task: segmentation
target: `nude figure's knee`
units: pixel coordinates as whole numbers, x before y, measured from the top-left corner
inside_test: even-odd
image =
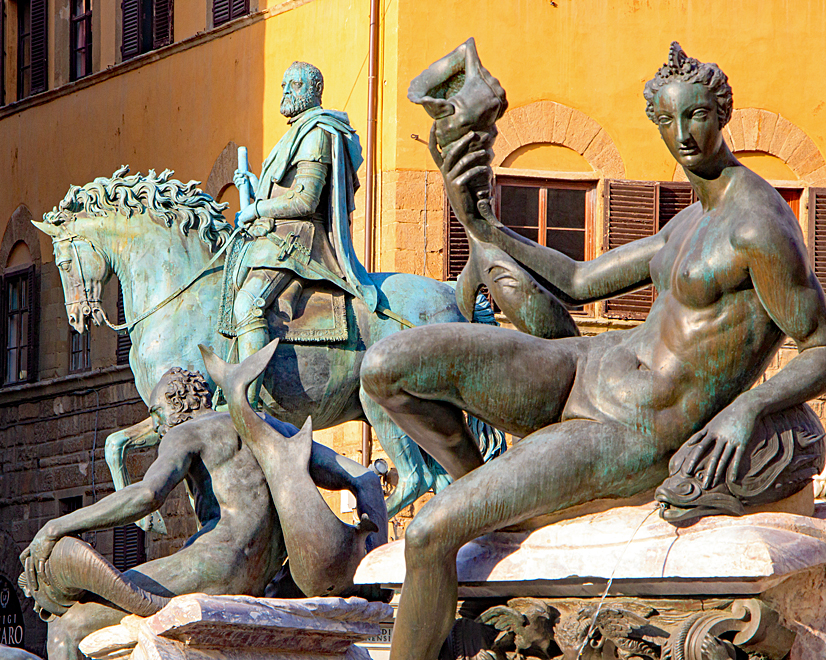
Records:
[[[445,557],[457,551],[462,544],[454,541],[451,532],[451,518],[448,513],[438,508],[429,509],[425,507],[417,515],[406,529],[404,538],[405,544],[405,561],[408,569],[419,567],[427,567],[443,561]]]
[[[85,635],[76,627],[71,619],[65,619],[65,614],[64,617],[60,617],[49,623],[48,627],[47,644],[47,657],[51,660],[76,660],[82,657],[78,649],[78,645]]]
[[[47,642],[47,657],[51,660],[80,660],[85,657],[78,649],[80,642],[88,635],[95,631],[118,623],[128,613],[95,603],[75,603],[66,613],[52,621],[48,625]]]
[[[381,405],[387,404],[401,393],[401,382],[404,372],[404,366],[401,362],[401,347],[397,338],[401,335],[392,335],[383,339],[368,349],[362,362],[360,374],[362,387],[367,394],[375,401]]]

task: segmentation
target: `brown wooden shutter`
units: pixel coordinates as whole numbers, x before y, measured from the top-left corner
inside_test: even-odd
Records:
[[[173,42],[173,0],[154,0],[153,25],[153,49],[162,47]]]
[[[141,50],[141,0],[122,0],[122,43],[121,47],[122,57],[125,60],[140,54]]]
[[[0,1],[0,106],[5,105],[5,29],[6,16],[5,7],[5,2]]]
[[[469,258],[469,245],[465,231],[455,214],[446,195],[444,199],[445,217],[445,229],[446,243],[444,267],[445,278],[452,281],[458,277]]]
[[[653,235],[656,227],[658,192],[655,182],[608,180],[605,186],[605,224],[604,249],[612,249],[638,239]],[[653,285],[642,289],[605,301],[605,316],[610,318],[633,319],[644,319],[653,303],[654,293]]]
[[[213,22],[214,26],[217,26],[227,22],[230,20],[231,0],[213,0]]]
[[[37,379],[39,348],[39,279],[36,272],[36,268],[33,264],[29,269],[27,275],[27,291],[28,299],[26,303],[28,307],[27,349],[27,380],[34,383]]]
[[[249,13],[248,0],[231,0],[231,18],[233,19],[238,18],[245,15]]]
[[[47,40],[48,36],[47,27],[47,0],[31,0],[31,95],[47,90],[48,81]]]
[[[146,557],[145,553],[144,532],[134,524],[127,525],[113,528],[113,559],[112,564],[119,570],[123,572],[145,562]]]
[[[116,365],[122,365],[129,364],[129,356],[132,344],[129,334],[117,334]],[[117,325],[125,323],[125,315],[122,291],[118,282],[117,299]]]
[[[809,199],[808,203],[809,215],[809,249],[812,266],[816,276],[822,287],[826,290],[826,188],[813,188],[809,188]]]
[[[657,232],[661,229],[679,212],[697,201],[697,196],[690,184],[686,182],[660,182],[659,187],[658,219],[657,226]]]

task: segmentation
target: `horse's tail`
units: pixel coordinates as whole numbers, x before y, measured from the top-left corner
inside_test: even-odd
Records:
[[[467,415],[467,420],[470,431],[478,443],[484,462],[489,461],[505,452],[507,447],[504,433],[491,425],[482,421],[471,415]],[[473,315],[472,322],[498,326],[491,303],[485,293],[477,292]],[[447,476],[445,470],[428,454],[423,452],[425,462],[431,471],[437,478],[437,482],[444,481]]]
[[[468,414],[468,424],[472,433],[478,442],[484,461],[488,461],[503,453],[507,449],[504,432]],[[493,308],[487,295],[481,291],[477,292],[472,322],[498,326],[500,325],[495,317]]]

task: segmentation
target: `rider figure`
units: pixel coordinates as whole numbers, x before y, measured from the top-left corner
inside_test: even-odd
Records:
[[[325,280],[362,299],[373,312],[376,305],[376,289],[353,250],[349,223],[354,191],[358,186],[356,171],[362,161],[358,138],[345,113],[321,109],[322,73],[311,64],[296,61],[285,72],[280,110],[292,125],[264,162],[260,180],[251,173],[236,169],[234,181],[239,190],[256,190],[253,199],[242,199],[242,211],[236,215],[236,225],[247,230],[246,242],[234,281],[240,288],[235,297],[233,310],[239,362],[264,347],[270,340],[266,309],[277,299],[277,314],[284,323],[291,321],[306,280]],[[261,377],[250,388],[250,399],[254,407],[259,404]]]

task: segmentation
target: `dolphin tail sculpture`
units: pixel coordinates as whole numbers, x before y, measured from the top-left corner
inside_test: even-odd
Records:
[[[247,397],[248,386],[264,371],[274,354],[278,343],[277,339],[236,366],[228,364],[207,347],[200,346],[206,367],[213,379],[224,391],[235,428],[255,456],[266,478],[284,534],[292,576],[299,589],[308,597],[350,594],[354,589],[352,579],[359,562],[366,552],[365,543],[368,534],[377,531],[377,525],[364,513],[356,526],[349,525],[340,520],[327,505],[310,476],[310,463],[313,450],[312,421],[309,417],[299,433],[289,438],[282,435],[251,407]]]

